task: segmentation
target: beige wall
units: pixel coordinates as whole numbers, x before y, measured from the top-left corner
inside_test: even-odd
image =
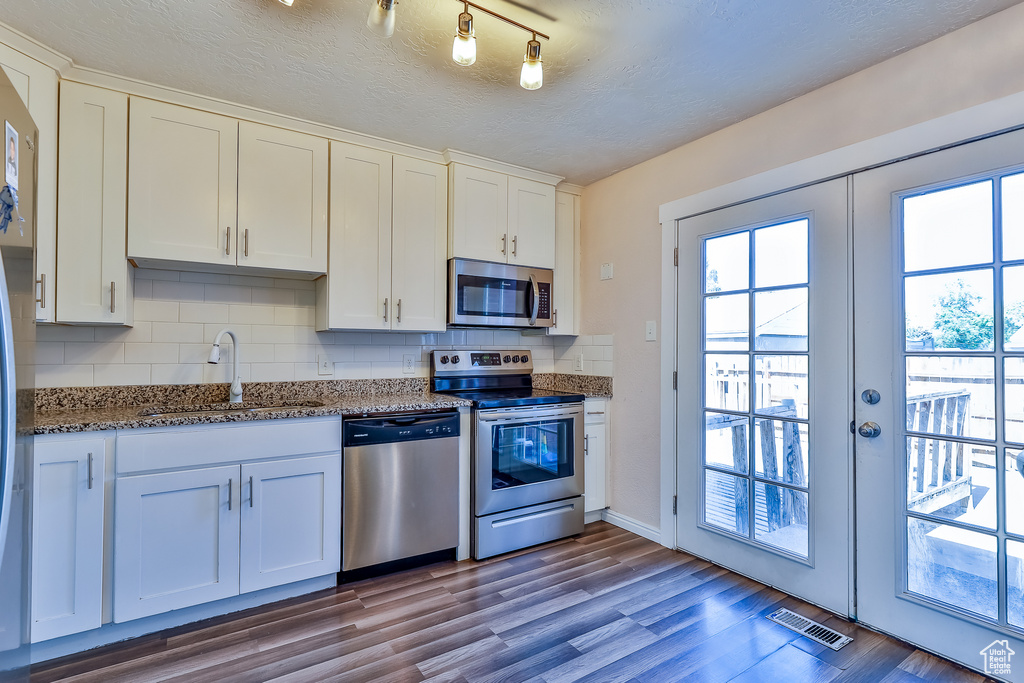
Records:
[[[659,205],[753,175],[867,140],[1024,90],[1024,5],[1019,5],[754,117],[590,185],[583,194],[582,241],[583,334],[614,334],[616,345],[609,503],[615,512],[652,527],[659,528],[659,458],[660,342],[644,342],[644,322],[660,317],[661,295]],[[599,280],[600,263],[614,263],[614,279]]]

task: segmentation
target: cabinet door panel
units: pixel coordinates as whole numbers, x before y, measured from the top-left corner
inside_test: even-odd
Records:
[[[512,176],[508,180],[508,234],[509,243],[508,262],[531,267],[555,268],[555,190],[553,186]]]
[[[579,217],[580,197],[564,192],[556,192],[555,270],[552,295],[553,299],[552,305],[555,324],[547,331],[549,335],[579,334],[576,295],[578,290],[579,234]]]
[[[228,466],[122,478],[116,481],[115,530],[114,621],[120,622],[237,595],[239,591],[238,561],[240,505],[239,466]]]
[[[447,169],[441,165],[395,155],[394,160],[393,241],[391,274],[392,292],[397,308],[392,328],[396,330],[445,332],[446,327],[446,286],[447,276],[446,259],[447,237]]]
[[[125,323],[131,321],[127,263],[125,258],[128,106],[126,94],[67,81],[61,84],[59,172],[58,257],[60,272],[57,281],[57,320],[66,323]]]
[[[356,329],[373,330],[390,329],[393,312],[391,292],[392,154],[332,141],[331,167],[330,245],[329,274],[326,283],[321,280],[318,296],[318,329]],[[389,307],[385,321],[385,298]],[[326,297],[322,292],[326,284]]]
[[[242,478],[245,491],[243,495],[240,573],[240,591],[244,593],[269,587],[329,574],[340,571],[341,496],[341,455],[333,455],[242,465]]]
[[[96,628],[101,625],[104,462],[104,438],[51,442],[38,439],[35,445],[32,492],[31,611],[31,641],[36,642]]]
[[[241,122],[239,126],[238,175],[238,265],[242,265],[325,274],[327,266],[328,141],[322,138],[248,122]]]
[[[133,257],[216,264],[236,264],[237,153],[238,122],[231,118],[140,98],[130,99],[129,157],[128,256]]]
[[[451,212],[450,257],[468,258],[496,262],[506,262],[511,251],[511,245],[508,241],[508,175],[454,163],[451,166],[452,200]]]
[[[36,319],[41,322],[55,322],[56,249],[58,122],[58,76],[55,70],[4,45],[0,45],[0,64],[25,103],[38,129],[36,196],[36,297]]]

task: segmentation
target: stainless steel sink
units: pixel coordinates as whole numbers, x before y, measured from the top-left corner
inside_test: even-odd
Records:
[[[324,406],[321,401],[291,401],[263,404],[232,404],[228,403],[197,406],[161,406],[145,408],[138,413],[142,417],[179,417],[223,414],[268,412],[293,409],[315,408]]]

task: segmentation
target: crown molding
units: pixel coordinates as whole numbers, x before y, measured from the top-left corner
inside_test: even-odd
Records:
[[[496,172],[523,178],[550,185],[557,185],[563,180],[562,176],[542,172],[460,151],[449,148],[443,151],[442,155],[446,163],[458,163]]]

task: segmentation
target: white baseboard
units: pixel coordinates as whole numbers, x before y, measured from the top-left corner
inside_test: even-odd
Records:
[[[610,509],[606,509],[602,511],[602,519],[607,522],[636,534],[647,539],[655,542],[661,544],[662,540],[662,535],[659,529],[627,517]]]

